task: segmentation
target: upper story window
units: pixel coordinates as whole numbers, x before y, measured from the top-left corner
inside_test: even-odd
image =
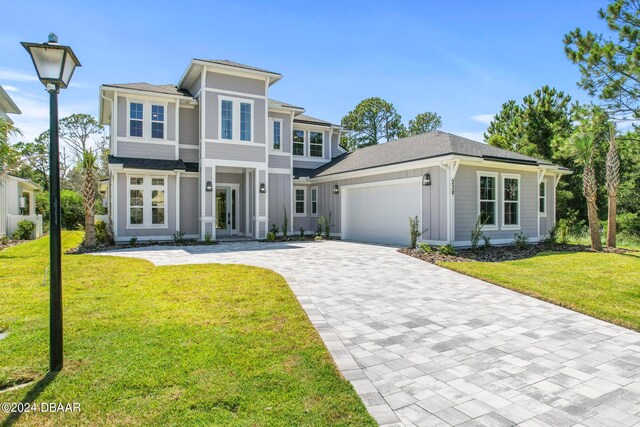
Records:
[[[229,100],[221,100],[221,138],[230,140],[233,139],[233,102]]]
[[[323,132],[309,131],[309,155],[312,157],[323,157]]]
[[[478,214],[480,217],[485,229],[497,228],[497,173],[482,172],[478,172]]]
[[[165,213],[166,201],[166,177],[157,177],[141,176],[131,177],[128,178],[128,199],[129,217],[128,226],[140,226],[144,227],[153,226],[166,226],[166,217]]]
[[[304,156],[305,148],[305,131],[301,130],[293,130],[293,155],[300,156]]]
[[[160,105],[151,105],[151,138],[164,139],[165,108],[164,106]]]
[[[143,123],[144,109],[142,103],[134,102],[129,103],[129,136],[136,137],[143,137]]]
[[[242,142],[253,142],[253,109],[254,105],[252,100],[243,99],[224,96],[219,96],[219,140]]]
[[[520,229],[520,175],[502,174],[503,194],[503,229]]]
[[[282,119],[274,119],[270,119],[271,125],[270,134],[270,138],[273,150],[281,150],[282,146],[281,147],[282,139]]]
[[[546,180],[544,180],[540,183],[539,190],[539,212],[541,216],[546,216],[546,190],[547,184]]]
[[[241,141],[252,141],[251,134],[251,104],[247,103],[240,103],[240,123],[241,127],[240,132]]]

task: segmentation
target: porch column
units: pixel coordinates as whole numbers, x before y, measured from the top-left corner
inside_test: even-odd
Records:
[[[267,183],[266,178],[266,170],[262,169],[255,169],[255,183],[254,187],[255,195],[255,211],[254,232],[253,234],[255,239],[265,239],[267,230],[267,214],[266,212],[267,194],[260,191],[261,186],[264,185],[266,190]]]
[[[216,180],[215,171],[216,169],[214,164],[206,163],[202,162],[201,171],[201,188],[200,190],[202,203],[200,217],[200,228],[201,240],[203,240],[207,234],[210,234],[212,239],[216,240],[215,213],[215,196]],[[207,191],[206,188],[209,181],[211,184],[212,191]]]

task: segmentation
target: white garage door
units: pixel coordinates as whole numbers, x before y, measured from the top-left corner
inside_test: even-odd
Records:
[[[365,186],[342,187],[342,239],[376,243],[406,245],[410,243],[408,217],[418,216],[421,220],[421,180],[411,179],[412,180],[392,181]]]

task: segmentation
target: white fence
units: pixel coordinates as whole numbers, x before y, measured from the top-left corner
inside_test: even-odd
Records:
[[[31,221],[37,226],[32,234],[32,238],[38,238],[42,236],[43,232],[43,226],[42,215],[7,215],[7,236],[12,236],[16,229],[19,222],[25,220]]]

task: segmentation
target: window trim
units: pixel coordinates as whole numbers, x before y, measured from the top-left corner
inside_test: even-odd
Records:
[[[495,192],[495,200],[493,201],[495,204],[495,224],[485,224],[482,228],[483,231],[497,231],[499,222],[498,217],[499,208],[498,207],[500,190],[499,181],[499,173],[495,172],[481,171],[477,171],[476,197],[477,205],[476,220],[481,214],[481,178],[484,177],[490,177],[495,178],[496,187]],[[483,200],[486,201],[491,201],[489,200]]]
[[[308,156],[309,158],[318,159],[324,159],[324,152],[325,136],[324,131],[312,130],[308,130],[308,147],[309,145]],[[321,150],[321,155],[319,156],[312,156],[311,153],[311,135],[310,135],[312,132],[321,134],[322,138],[322,143],[320,144]]]
[[[169,214],[168,183],[169,175],[154,175],[126,174],[126,205],[127,209],[126,214],[126,229],[169,229]],[[130,191],[133,189],[140,189],[143,191],[143,224],[131,224],[130,219],[130,208],[131,210]],[[152,224],[152,190],[162,188],[164,192],[164,206],[165,212],[163,224]],[[143,178],[143,185],[131,185],[131,178]],[[164,186],[152,185],[152,179],[164,179]]]
[[[315,187],[311,187],[309,192],[310,214],[311,217],[318,217],[318,186],[313,186]],[[315,213],[314,210],[314,201],[315,203]],[[314,199],[314,193],[315,195],[315,202]]]
[[[127,138],[132,138],[140,140],[145,138],[145,117],[147,108],[146,107],[146,101],[138,99],[128,98],[126,100],[127,105],[126,128],[126,132]],[[141,104],[143,107],[143,115],[141,120],[142,122],[142,136],[135,136],[131,135],[131,103]],[[139,120],[138,118],[133,120]]]
[[[269,120],[269,147],[270,151],[277,152],[279,153],[284,152],[283,147],[283,119],[270,117]],[[274,148],[274,138],[275,140],[274,123],[279,121],[280,125],[280,148]]]
[[[217,121],[218,125],[217,138],[219,142],[226,143],[249,144],[255,143],[255,121],[256,121],[254,99],[234,97],[218,94],[218,98]],[[232,139],[222,139],[222,101],[228,101],[232,102]],[[251,126],[250,130],[251,134],[251,140],[241,140],[241,118],[240,107],[241,103],[250,104]]]
[[[522,223],[521,212],[522,195],[521,190],[521,174],[503,173],[501,175],[502,192],[501,195],[501,203],[502,207],[501,211],[502,215],[501,228],[503,230],[521,230]],[[518,184],[517,195],[518,193],[518,198],[517,202],[511,201],[506,201],[504,193],[506,179],[517,179]],[[518,223],[517,225],[509,224],[505,224],[505,203],[517,203],[517,211]]]
[[[126,141],[127,139],[138,142],[143,142],[158,143],[168,141],[168,128],[169,124],[168,115],[168,110],[169,102],[137,98],[133,98],[125,97],[127,114],[126,121],[126,137],[120,137],[117,139]],[[143,105],[142,132],[142,136],[131,136],[130,131],[130,119],[131,103],[138,103]],[[152,138],[152,115],[151,110],[153,105],[164,107],[163,138]],[[177,143],[175,139],[170,142],[173,143]]]
[[[547,179],[543,179],[540,183],[539,185],[538,196],[538,212],[540,217],[547,217],[547,213],[548,187]],[[541,213],[540,208],[540,199],[544,199],[544,203],[543,204],[544,209]],[[543,186],[544,190],[544,196],[541,196],[540,191],[540,186]]]
[[[167,140],[168,128],[167,124],[168,122],[168,106],[165,104],[151,101],[149,104],[149,139],[153,141],[163,141]],[[163,123],[163,138],[159,138],[153,137],[153,123]],[[153,120],[153,115],[152,110],[154,106],[163,107],[163,121]]]
[[[292,156],[298,158],[302,158],[307,157],[308,130],[299,128],[294,128],[292,132],[291,146],[291,150]],[[303,149],[303,153],[302,155],[294,153],[294,146],[296,143],[294,140],[294,133],[297,131],[302,131],[303,133],[303,139],[302,143]]]
[[[296,217],[306,217],[307,215],[307,205],[306,207],[307,199],[307,191],[306,187],[295,186],[294,188],[293,201],[294,204],[293,209],[293,216]],[[297,213],[296,210],[296,206],[297,202],[299,202],[296,198],[296,194],[298,190],[304,191],[303,192],[303,212],[301,213]]]

